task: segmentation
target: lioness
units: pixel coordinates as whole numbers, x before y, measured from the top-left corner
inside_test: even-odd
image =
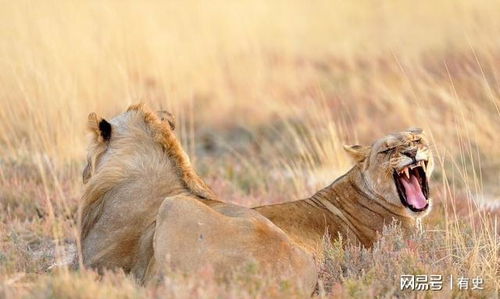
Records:
[[[427,215],[431,207],[428,181],[433,169],[433,161],[429,146],[420,129],[408,129],[407,131],[391,134],[377,140],[370,146],[345,146],[346,151],[353,157],[356,163],[346,174],[340,177],[327,187],[318,192],[310,198],[286,203],[263,206],[254,208],[286,232],[294,241],[311,251],[320,252],[322,236],[328,231],[332,239],[338,237],[339,232],[345,239],[370,247],[377,238],[377,232],[381,232],[384,224],[390,224],[395,218],[406,230],[414,227],[417,219]]]
[[[135,105],[109,122],[93,113],[89,115],[88,125],[94,137],[89,148],[87,165],[83,173],[83,180],[86,185],[82,196],[79,221],[81,229],[80,241],[83,264],[100,270],[106,268],[120,268],[135,275],[140,282],[146,282],[171,269],[193,274],[208,263],[214,267],[217,276],[224,276],[233,270],[246,264],[256,262],[267,272],[275,277],[295,280],[311,292],[317,277],[313,257],[291,241],[287,235],[267,219],[253,210],[220,202],[191,166],[188,158],[173,132],[173,121],[169,113],[164,120],[142,105]]]

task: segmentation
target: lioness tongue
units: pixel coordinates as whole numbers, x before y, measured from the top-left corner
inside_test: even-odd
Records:
[[[422,209],[426,206],[427,202],[424,195],[423,196],[422,190],[417,178],[411,174],[409,180],[405,175],[400,176],[400,180],[404,187],[406,196],[407,203],[417,209]]]

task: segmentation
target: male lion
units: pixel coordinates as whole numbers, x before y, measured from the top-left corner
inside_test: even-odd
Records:
[[[430,211],[431,201],[429,194],[428,180],[433,170],[433,161],[429,146],[420,129],[408,129],[407,131],[391,134],[377,140],[370,146],[345,146],[346,151],[353,157],[356,163],[348,172],[310,198],[286,203],[263,206],[254,208],[283,230],[296,242],[310,251],[320,251],[322,236],[328,231],[332,239],[341,234],[344,239],[369,247],[376,241],[377,232],[381,232],[384,224],[390,224],[395,218],[406,231],[415,226],[417,219],[424,217]]]
[[[132,273],[141,282],[146,282],[171,269],[193,274],[207,264],[213,265],[217,276],[226,277],[236,268],[255,262],[265,271],[275,277],[295,280],[305,288],[312,291],[316,281],[317,274],[312,256],[293,243],[286,234],[261,215],[253,210],[220,202],[209,188],[194,171],[187,156],[173,133],[174,124],[171,115],[167,113],[164,120],[142,105],[135,105],[109,122],[93,113],[89,115],[89,127],[95,136],[89,148],[88,162],[83,174],[85,188],[81,204],[80,215],[82,260],[84,265],[101,270],[105,268],[119,268]]]

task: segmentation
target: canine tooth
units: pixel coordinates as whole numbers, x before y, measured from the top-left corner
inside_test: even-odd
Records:
[[[409,173],[409,168],[407,167],[406,166],[403,170],[404,173],[408,179],[410,178]]]

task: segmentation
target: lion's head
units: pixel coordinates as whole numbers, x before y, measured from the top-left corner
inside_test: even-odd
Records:
[[[431,201],[429,194],[429,178],[433,170],[433,160],[429,145],[423,134],[422,129],[413,128],[402,132],[391,134],[377,140],[370,146],[353,145],[344,147],[356,161],[369,190],[393,205],[403,205],[408,214],[413,217],[423,217],[430,211]]]
[[[154,113],[141,104],[132,106],[124,113],[112,119],[110,122],[94,113],[89,114],[88,119],[88,128],[93,134],[93,139],[89,145],[87,157],[87,163],[82,174],[83,182],[85,185],[101,165],[104,157],[111,147],[111,142],[115,143],[131,137],[141,137],[142,133],[149,131],[151,134],[162,135],[163,139],[171,141],[167,143],[163,143],[164,146],[176,146],[175,138],[172,132],[175,128],[175,118],[170,112],[162,110]],[[134,144],[130,144],[124,148],[130,150]],[[162,138],[157,138],[158,143],[162,143]],[[182,158],[188,159],[187,156]],[[144,132],[139,129],[142,128]]]

